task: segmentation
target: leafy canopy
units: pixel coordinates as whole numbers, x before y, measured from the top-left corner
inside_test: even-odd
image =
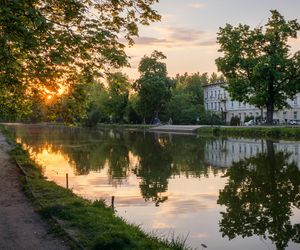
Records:
[[[28,98],[34,88],[41,92],[46,88],[50,91],[57,91],[59,84],[70,86],[80,80],[79,75],[88,73],[95,76],[112,67],[120,67],[128,64],[126,55],[124,51],[125,43],[133,44],[133,37],[138,35],[138,24],[147,25],[153,21],[158,21],[161,17],[150,6],[159,0],[101,0],[88,0],[84,1],[76,0],[17,0],[13,1],[3,0],[0,7],[0,96],[1,112],[10,113],[20,113],[27,104]]]
[[[219,51],[223,53],[222,57],[215,60],[219,70],[224,74],[228,82],[228,91],[233,99],[242,102],[247,102],[261,108],[266,107],[269,121],[272,119],[274,108],[282,108],[287,105],[286,98],[292,98],[299,90],[300,65],[299,63],[300,53],[291,54],[288,42],[290,38],[297,38],[297,33],[300,29],[300,26],[297,20],[286,21],[282,15],[276,10],[271,10],[271,16],[265,26],[251,29],[250,26],[241,24],[236,27],[228,24],[219,31],[217,40],[221,47]]]
[[[171,93],[170,91],[171,81],[167,76],[166,64],[160,61],[166,58],[164,54],[158,51],[154,51],[150,57],[144,56],[141,60],[139,66],[140,78],[136,82],[135,86],[138,93],[139,101],[138,107],[140,111],[141,116],[148,121],[158,116],[159,112],[163,111],[170,97]]]

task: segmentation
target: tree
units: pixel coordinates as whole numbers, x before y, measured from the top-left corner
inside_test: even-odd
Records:
[[[167,105],[167,115],[172,118],[174,124],[192,124],[196,123],[196,118],[200,116],[204,111],[203,102],[203,85],[207,84],[208,81],[207,74],[205,73],[201,75],[198,73],[189,75],[187,72],[183,75],[176,75],[175,79],[173,79],[173,85],[171,89],[172,96],[170,100]]]
[[[209,80],[210,83],[223,82],[225,82],[225,79],[223,75],[219,76],[214,72],[213,72],[210,77]]]
[[[110,73],[107,79],[108,83],[108,89],[109,99],[106,105],[107,105],[108,110],[114,121],[119,122],[123,122],[125,116],[126,110],[128,103],[130,84],[127,76],[120,72],[115,72],[117,73]]]
[[[146,119],[149,123],[155,116],[157,118],[160,112],[164,109],[166,104],[170,97],[170,90],[171,80],[167,77],[167,73],[166,64],[160,61],[166,58],[162,52],[154,51],[150,57],[144,56],[141,60],[139,66],[140,78],[136,81],[135,85],[138,92],[139,102],[138,106],[142,117]]]
[[[96,82],[92,84],[88,99],[87,115],[85,120],[84,121],[85,125],[90,127],[95,126],[100,122],[108,122],[109,120],[109,113],[107,109],[106,105],[109,101],[109,95],[104,86],[104,84],[97,82]]]
[[[300,172],[296,162],[290,161],[290,154],[283,152],[275,152],[273,142],[267,141],[267,148],[266,152],[260,153],[257,156],[251,157],[235,163],[228,169],[225,175],[228,179],[226,186],[221,190],[219,195],[218,204],[226,206],[226,211],[221,213],[223,218],[220,222],[220,230],[225,237],[225,235],[232,239],[238,236],[247,237],[255,235],[261,236],[264,238],[268,237],[276,246],[276,249],[280,250],[286,248],[290,240],[300,243],[300,224],[297,223],[293,225],[290,219],[293,213],[292,208],[295,207],[299,209],[300,205],[299,184],[300,186]]]
[[[217,40],[221,47],[219,51],[225,55],[215,60],[219,70],[224,74],[228,82],[228,91],[232,99],[242,102],[246,102],[261,108],[267,108],[267,124],[272,124],[274,108],[280,109],[288,105],[286,100],[293,97],[299,91],[300,65],[300,51],[291,56],[290,49],[288,42],[288,38],[297,38],[297,33],[300,29],[300,25],[296,20],[286,21],[282,15],[276,10],[272,10],[270,18],[264,28],[260,27],[252,29],[247,25],[240,25],[236,27],[227,24],[224,28],[220,28]]]
[[[29,110],[22,107],[28,107],[27,102],[30,98],[32,90],[36,89],[40,90],[45,88],[50,91],[57,91],[61,85],[68,87],[74,83],[74,79],[78,79],[78,75],[89,73],[97,77],[109,68],[127,65],[127,57],[124,51],[125,43],[133,44],[133,37],[138,36],[138,24],[147,25],[151,22],[159,20],[160,16],[150,6],[159,0],[130,0],[126,1],[118,0],[111,1],[107,0],[102,1],[94,0],[86,1],[72,0],[23,0],[9,1],[3,0],[0,6],[0,95],[1,117],[8,113],[21,114]]]

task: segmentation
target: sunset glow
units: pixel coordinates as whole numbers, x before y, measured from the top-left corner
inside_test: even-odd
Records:
[[[236,25],[240,23],[244,24],[248,24],[253,27],[265,24],[269,16],[270,10],[276,9],[288,19],[300,19],[299,9],[300,7],[300,2],[292,0],[283,1],[277,0],[253,1],[229,0],[225,1],[217,0],[191,0],[183,1],[161,0],[155,7],[162,16],[161,22],[154,23],[149,26],[141,27],[140,36],[135,41],[135,45],[127,50],[128,55],[131,56],[130,61],[132,68],[128,68],[124,71],[133,79],[136,79],[139,75],[137,68],[140,60],[144,55],[150,55],[153,50],[158,50],[163,52],[167,57],[166,62],[168,70],[170,76],[174,76],[178,73],[182,74],[186,72],[191,73],[218,72],[215,63],[215,59],[222,55],[218,52],[219,46],[216,42],[217,34],[219,27],[224,27],[226,23]],[[300,49],[300,39],[294,39],[290,42],[293,52]]]

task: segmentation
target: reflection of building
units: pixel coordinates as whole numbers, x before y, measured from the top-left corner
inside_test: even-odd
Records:
[[[237,162],[255,155],[261,152],[266,152],[266,142],[263,140],[241,139],[232,139],[230,138],[226,140],[218,140],[207,142],[205,148],[205,161],[210,165],[217,167],[227,167],[231,166],[233,162]],[[275,152],[282,151],[287,153],[291,153],[289,160],[289,162],[295,161],[300,169],[300,149],[299,142],[277,142],[273,144]]]
[[[224,88],[226,85],[222,82],[218,82],[204,86],[204,101],[205,109],[208,110],[220,113],[223,117],[226,122],[230,122],[231,117],[236,116],[240,117],[240,118],[243,123],[246,116],[253,117],[259,117],[262,115],[264,119],[266,116],[266,110],[262,110],[254,106],[249,104],[231,100],[228,93]],[[295,96],[293,100],[288,99],[287,101],[291,108],[278,111],[274,111],[274,119],[279,119],[280,123],[287,121],[300,119],[300,93]]]

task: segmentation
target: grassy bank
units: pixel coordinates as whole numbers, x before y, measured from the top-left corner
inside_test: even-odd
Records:
[[[54,218],[65,231],[72,237],[69,237],[77,242],[73,244],[73,248],[95,249],[183,249],[188,249],[184,245],[184,240],[174,238],[169,241],[161,240],[156,237],[145,233],[137,226],[126,223],[124,220],[116,216],[112,209],[106,206],[104,202],[100,200],[93,202],[86,200],[75,195],[71,191],[59,186],[53,182],[48,181],[42,176],[40,167],[30,159],[28,152],[24,151],[20,145],[14,143],[15,139],[8,131],[2,128],[1,130],[5,135],[12,146],[11,155],[23,169],[25,173],[24,190],[31,198],[36,208],[42,215],[45,219]]]
[[[260,138],[281,139],[296,140],[300,140],[300,127],[206,127],[198,129],[198,132],[200,135],[205,134],[205,135],[210,134],[216,136],[226,136],[237,137]]]

